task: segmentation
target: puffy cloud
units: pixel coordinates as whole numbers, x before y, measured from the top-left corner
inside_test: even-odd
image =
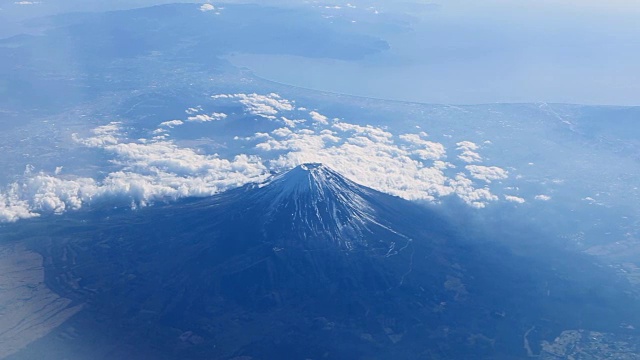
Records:
[[[289,136],[293,134],[293,131],[288,128],[284,127],[286,128],[280,128],[273,131],[272,134],[273,134],[279,137],[285,137]]]
[[[452,169],[456,168],[456,166],[448,162],[443,161],[439,160],[437,160],[433,162],[433,165],[435,168],[443,170],[451,168]]]
[[[323,132],[319,134],[309,130],[305,131],[294,132],[287,128],[279,128],[270,133],[274,136],[269,136],[266,140],[256,145],[255,148],[266,152],[279,151],[320,151],[325,148],[330,144],[340,141],[341,139],[329,133]]]
[[[477,153],[472,151],[463,151],[462,153],[458,155],[458,158],[463,161],[469,163],[480,162],[482,161],[482,157]]]
[[[19,196],[19,185],[16,182],[8,187],[4,192],[0,192],[0,222],[13,222],[22,219],[32,218],[38,216],[38,214],[31,210],[28,201]]]
[[[463,141],[457,143],[457,150],[462,151],[458,156],[459,159],[465,162],[469,163],[480,162],[482,161],[482,157],[475,151],[479,149],[479,146],[474,143],[470,141]]]
[[[316,111],[311,111],[310,113],[311,119],[317,122],[325,125],[328,124],[328,118],[325,116],[321,114]]]
[[[458,196],[469,205],[476,208],[485,208],[488,202],[493,201],[497,201],[498,197],[492,193],[488,188],[475,188],[472,181],[466,177],[464,173],[458,173],[450,183],[454,187],[456,195]]]
[[[81,138],[76,134],[72,135],[73,139],[78,142],[90,147],[99,147],[109,145],[117,144],[120,128],[121,122],[112,122],[106,125],[100,126],[92,130],[94,136],[85,139]]]
[[[212,11],[216,10],[215,6],[211,4],[207,3],[200,6],[200,11],[205,12]]]
[[[193,122],[202,122],[217,121],[225,119],[228,116],[226,115],[227,114],[214,112],[215,113],[209,114],[211,115],[205,114],[200,114],[188,117],[186,121]]]
[[[222,159],[216,155],[198,154],[195,149],[180,147],[170,141],[160,141],[148,143],[132,142],[122,142],[100,146],[103,150],[114,155],[113,163],[122,167],[124,171],[148,175],[160,175],[166,179],[169,173],[171,176],[187,178],[194,177],[201,177],[207,180],[222,178],[234,172],[243,172],[253,177],[265,172],[266,168],[261,163],[259,158],[240,154],[233,160]],[[235,180],[230,184],[238,184]]]
[[[265,153],[260,154],[264,159],[272,158],[269,152],[278,154],[276,158],[269,161],[269,167],[274,170],[285,170],[304,163],[313,162],[323,163],[339,172],[349,179],[371,188],[411,200],[437,201],[440,197],[456,194],[471,206],[478,208],[485,207],[487,202],[499,200],[488,188],[476,188],[471,180],[461,173],[451,180],[443,171],[455,166],[441,161],[434,161],[432,167],[415,158],[413,149],[395,143],[393,135],[387,131],[373,126],[363,126],[340,121],[335,121],[330,127],[319,132],[282,128],[272,131],[268,138],[263,135],[255,147]],[[430,145],[434,154],[428,158],[444,156],[444,147],[440,144],[424,141],[419,136],[403,136],[402,141],[411,145]]]
[[[161,127],[163,127],[172,128],[183,124],[185,123],[181,120],[171,120],[169,121],[162,122],[158,125]]]
[[[500,180],[508,178],[508,172],[500,167],[492,166],[468,165],[464,167],[470,172],[470,173],[473,178],[484,181],[488,183],[492,182],[494,180]]]
[[[289,119],[283,116],[282,115],[281,119],[286,126],[289,127],[293,128],[297,126],[298,124],[302,124],[306,122],[306,120],[302,119],[295,120]]]
[[[470,150],[474,151],[479,149],[479,146],[476,144],[470,141],[462,141],[455,144],[459,147],[456,149],[463,150]]]
[[[375,142],[384,143],[390,143],[394,135],[380,128],[369,125],[364,126],[338,121],[332,125],[332,128],[342,132],[353,133],[361,137],[366,137]]]
[[[188,122],[202,122],[218,121],[226,119],[228,117],[227,114],[220,112],[213,112],[209,114],[203,113],[203,107],[199,105],[200,106],[191,107],[185,110],[185,114],[189,115],[185,121]],[[160,123],[160,126],[172,127],[184,124],[184,121],[180,120],[174,120],[170,121],[167,121]]]
[[[274,120],[279,111],[291,111],[296,109],[291,101],[281,98],[277,93],[271,93],[267,95],[260,95],[255,93],[247,94],[240,93],[238,94],[224,94],[211,96],[214,99],[235,99],[245,106],[245,110],[251,114]]]
[[[27,178],[22,183],[14,182],[0,193],[0,221],[9,222],[37,216],[42,212],[61,214],[66,210],[79,209],[85,201],[90,199],[97,189],[95,180],[88,178],[82,178],[71,180],[66,180],[41,173]]]
[[[551,197],[547,195],[541,194],[540,195],[536,195],[535,198],[536,200],[547,201],[551,200]]]
[[[180,147],[169,141],[140,142],[122,140],[123,135],[118,132],[120,124],[112,123],[93,130],[94,136],[86,139],[76,136],[77,141],[86,146],[97,148],[112,155],[112,162],[121,169],[107,174],[102,180],[82,177],[74,177],[62,178],[41,173],[35,175],[31,174],[31,168],[27,168],[24,181],[13,183],[0,193],[0,221],[13,221],[36,216],[40,213],[62,213],[68,210],[76,210],[88,203],[102,199],[118,199],[140,206],[159,200],[196,196],[207,196],[251,182],[264,181],[270,175],[260,158],[254,156],[239,154],[230,159],[224,159],[214,155],[199,154],[193,149]]]
[[[521,203],[519,204],[527,202],[524,199],[520,197],[510,195],[506,195],[504,196],[505,200],[506,200],[510,202]]]
[[[425,140],[422,139],[421,136],[428,136],[423,132],[419,134],[407,134],[401,135],[398,137],[411,145],[412,153],[416,155],[420,158],[424,160],[437,160],[442,158],[446,156],[446,151],[444,145],[439,143]]]
[[[202,107],[200,106],[196,106],[198,107],[192,107],[185,110],[185,113],[189,115],[197,114],[198,112],[202,111]]]
[[[60,213],[81,208],[87,204],[103,199],[117,199],[122,203],[142,206],[155,201],[193,196],[207,196],[251,182],[265,181],[271,172],[284,171],[304,163],[313,162],[323,163],[356,182],[374,189],[411,200],[437,201],[443,196],[457,196],[472,207],[481,208],[498,199],[489,187],[492,181],[508,178],[507,171],[495,166],[467,165],[461,169],[443,159],[447,156],[444,145],[426,139],[427,133],[395,135],[383,127],[355,124],[337,119],[331,120],[320,113],[294,107],[293,102],[282,98],[276,94],[222,94],[212,98],[242,104],[247,112],[284,125],[266,132],[258,132],[249,137],[228,136],[238,141],[248,142],[226,158],[200,152],[192,148],[179,146],[171,140],[169,129],[185,124],[181,119],[160,122],[151,139],[129,140],[122,123],[114,122],[93,129],[88,137],[74,134],[74,139],[80,144],[98,150],[108,156],[114,170],[98,179],[56,174],[35,173],[29,166],[23,180],[10,185],[0,192],[0,221],[10,221],[37,216],[41,213]],[[206,122],[213,118],[223,119],[226,115],[221,113],[201,114],[202,107],[187,108],[188,120]],[[479,147],[472,142],[464,141],[456,144],[461,151],[475,151]],[[514,196],[504,195],[504,200],[518,202],[525,200]],[[307,119],[290,120],[293,116]],[[483,181],[480,187],[473,180]]]

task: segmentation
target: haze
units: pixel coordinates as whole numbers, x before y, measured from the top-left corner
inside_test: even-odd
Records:
[[[638,105],[640,49],[636,44],[640,34],[640,28],[636,21],[640,6],[637,2],[623,1],[601,3],[593,1],[539,2],[505,1],[480,2],[466,1],[450,1],[427,7],[416,7],[415,18],[410,20],[410,31],[386,35],[385,39],[390,43],[391,51],[356,62],[310,59],[275,56],[240,56],[232,58],[232,62],[249,68],[268,79],[309,88],[372,97],[430,103],[450,103],[461,104],[507,102],[536,102],[627,105]],[[392,17],[396,8],[407,4],[379,6],[379,17]],[[351,16],[352,9],[327,9],[328,17]],[[353,25],[358,26],[360,19],[356,19]]]

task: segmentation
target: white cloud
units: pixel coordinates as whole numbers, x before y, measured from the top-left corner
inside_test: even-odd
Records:
[[[506,195],[504,196],[505,200],[506,200],[510,202],[520,203],[521,204],[526,202],[525,199],[524,199],[520,197],[508,195]]]
[[[184,122],[180,120],[172,120],[170,121],[161,122],[158,126],[163,127],[172,128],[184,124]]]
[[[551,200],[551,197],[547,195],[541,194],[540,195],[536,195],[535,198],[536,200],[547,201]]]
[[[20,187],[16,182],[8,187],[4,192],[0,192],[0,222],[13,222],[22,219],[36,217],[39,215],[31,210],[28,201],[20,197],[18,193]]]
[[[364,136],[375,142],[384,143],[390,143],[393,136],[391,133],[384,130],[380,128],[369,125],[364,126],[337,121],[331,127],[339,131],[349,133],[353,133],[360,137]]]
[[[437,160],[433,162],[433,166],[436,168],[443,170],[450,169],[455,169],[456,167],[456,166],[448,162],[443,161],[439,160]]]
[[[251,182],[264,181],[268,176],[268,171],[259,158],[255,156],[240,154],[230,159],[224,159],[214,155],[199,154],[193,149],[180,147],[169,141],[141,142],[121,140],[124,136],[118,132],[119,124],[113,123],[93,130],[94,136],[86,139],[76,136],[77,141],[86,146],[97,148],[113,156],[112,162],[121,169],[110,173],[99,181],[91,178],[77,177],[62,178],[41,173],[35,175],[25,172],[28,176],[24,181],[13,183],[0,193],[0,221],[13,221],[36,216],[40,213],[62,213],[68,210],[77,210],[86,204],[102,199],[118,199],[141,206],[158,200],[173,199],[194,196],[207,196]]]
[[[479,208],[484,207],[487,203],[499,199],[487,188],[476,188],[471,179],[460,173],[453,179],[447,177],[443,171],[455,166],[441,161],[435,161],[430,167],[418,159],[413,159],[414,152],[411,148],[415,142],[421,146],[429,145],[433,153],[429,159],[444,156],[444,147],[439,144],[423,140],[418,136],[403,136],[402,142],[411,144],[408,148],[395,143],[394,137],[390,132],[374,126],[363,126],[336,120],[330,127],[318,133],[310,130],[294,130],[287,128],[276,129],[266,138],[263,133],[255,148],[265,152],[259,154],[266,159],[273,158],[273,153],[277,154],[276,158],[269,161],[269,167],[274,170],[285,170],[307,162],[318,162],[323,163],[356,182],[374,189],[412,200],[436,201],[441,197],[455,194],[471,206]]]
[[[487,203],[491,201],[497,201],[498,197],[492,193],[488,188],[474,188],[472,180],[468,179],[465,174],[459,172],[454,179],[450,180],[450,184],[454,187],[455,193],[464,201],[469,205],[475,208],[482,208],[486,207]]]
[[[311,119],[321,124],[325,124],[324,125],[328,124],[328,118],[325,116],[321,114],[316,111],[311,111],[310,113]]]
[[[286,128],[280,128],[273,131],[272,134],[273,134],[279,137],[284,137],[289,136],[294,133],[293,132],[291,129],[284,127]]]
[[[411,145],[412,153],[416,155],[420,158],[424,160],[437,160],[442,158],[446,156],[446,151],[444,145],[439,143],[425,140],[422,139],[421,136],[428,136],[423,132],[419,134],[407,134],[401,135],[398,137]]]
[[[457,150],[462,151],[458,156],[459,159],[463,161],[468,163],[481,162],[482,158],[479,153],[475,151],[479,149],[479,146],[474,143],[470,141],[463,141],[457,143]]]
[[[480,162],[482,161],[482,157],[477,153],[472,151],[467,150],[458,155],[458,159],[468,163]]]
[[[235,99],[245,106],[245,110],[249,113],[255,115],[270,119],[275,119],[279,111],[291,111],[296,109],[291,101],[281,98],[277,93],[271,93],[267,95],[260,95],[255,93],[247,94],[240,93],[238,94],[224,94],[211,96],[214,99]]]
[[[287,127],[295,128],[298,124],[306,123],[306,120],[302,119],[295,120],[289,119],[286,117],[282,116],[281,119]]]
[[[474,143],[470,141],[462,141],[455,144],[459,147],[456,149],[463,150],[470,150],[474,151],[479,149],[479,146]]]
[[[123,124],[114,122],[93,129],[90,136],[73,135],[78,143],[106,154],[114,169],[99,179],[56,174],[35,173],[33,168],[27,167],[23,181],[13,183],[0,192],[0,221],[10,221],[37,216],[41,213],[58,213],[79,208],[102,199],[114,199],[137,206],[143,206],[155,201],[192,196],[207,196],[251,182],[263,181],[273,172],[284,171],[306,162],[321,162],[334,169],[353,181],[380,191],[411,200],[437,201],[444,196],[457,196],[472,207],[482,208],[491,202],[499,200],[489,187],[492,181],[506,179],[509,172],[496,166],[467,165],[462,169],[442,160],[446,157],[446,149],[442,144],[424,139],[429,136],[425,133],[395,135],[386,129],[377,126],[353,124],[339,119],[328,120],[327,116],[293,107],[293,102],[282,98],[276,94],[222,94],[211,98],[243,104],[247,112],[270,120],[267,124],[282,123],[282,127],[244,137],[229,135],[229,140],[248,142],[226,158],[179,146],[171,140],[170,128],[185,124],[181,119],[160,122],[151,139],[128,140]],[[203,107],[187,108],[189,119],[201,116],[198,121],[206,122],[210,118],[224,119],[225,113],[199,114]],[[458,149],[473,151],[479,148],[473,142],[458,142]],[[508,195],[502,195],[506,201],[519,202],[524,199]],[[480,188],[473,179],[485,182]],[[307,119],[289,120],[293,116]],[[292,111],[303,112],[291,115]]]
[[[197,114],[198,112],[202,111],[202,107],[200,106],[196,106],[198,107],[192,107],[185,110],[185,113],[189,115]]]
[[[202,122],[217,121],[225,119],[227,116],[227,114],[215,112],[209,115],[207,114],[200,114],[188,117],[186,121],[193,122]]]
[[[587,201],[589,204],[594,205],[599,205],[601,206],[606,205],[602,202],[600,202],[594,198],[589,196],[582,199],[583,201]],[[550,198],[549,199],[550,201]]]
[[[216,10],[215,6],[211,4],[207,3],[200,6],[200,11],[205,12],[212,11]]]
[[[72,135],[73,139],[78,142],[90,147],[98,147],[102,146],[111,145],[118,143],[118,139],[120,128],[120,122],[112,122],[104,126],[100,126],[92,130],[94,136],[86,139],[81,138],[76,134]]]
[[[508,172],[500,167],[492,166],[468,165],[464,167],[470,172],[470,173],[473,178],[484,181],[490,183],[495,180],[499,180],[508,178]]]

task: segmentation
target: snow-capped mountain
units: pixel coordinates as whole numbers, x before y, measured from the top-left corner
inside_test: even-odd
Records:
[[[263,224],[275,233],[282,234],[283,246],[300,246],[310,248],[336,247],[346,250],[365,250],[392,253],[398,245],[407,246],[412,240],[377,220],[375,199],[378,192],[360,186],[345,178],[326,166],[316,163],[310,163],[301,165],[283,174],[278,175],[261,185],[249,197],[266,210]]]
[[[83,212],[33,220],[23,233],[18,223],[9,235],[19,237],[44,256],[47,286],[83,309],[63,326],[16,355],[16,359],[37,359],[45,346],[57,358],[81,359],[89,351],[93,358],[224,359],[239,357],[262,359],[300,358],[365,359],[415,358],[415,353],[452,358],[519,358],[527,355],[522,345],[524,336],[536,352],[538,343],[566,329],[583,327],[617,332],[622,322],[635,323],[640,320],[630,304],[634,301],[623,285],[603,279],[610,274],[584,260],[559,256],[542,259],[520,255],[485,240],[468,237],[426,207],[358,185],[322,164],[304,164],[259,184],[251,184],[212,197],[129,211]],[[600,294],[585,303],[565,301],[586,291]]]

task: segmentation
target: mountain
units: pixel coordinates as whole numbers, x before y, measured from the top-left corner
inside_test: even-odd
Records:
[[[429,208],[358,185],[322,164],[303,164],[262,184],[251,184],[213,197],[131,211],[113,210],[43,218],[26,233],[14,232],[45,258],[46,283],[56,293],[84,306],[83,310],[58,329],[15,355],[15,359],[67,358],[72,359],[414,359],[432,358],[465,359],[511,359],[541,352],[540,341],[553,338],[568,328],[618,332],[622,323],[636,323],[638,316],[633,309],[634,299],[610,273],[573,254],[571,260],[559,250],[543,259],[514,253],[495,242],[469,236]]]
[[[262,209],[266,209],[266,216],[258,223],[265,224],[269,229],[267,237],[277,239],[279,233],[284,236],[282,246],[303,247],[313,249],[321,248],[353,251],[358,250],[388,254],[395,251],[397,245],[409,246],[411,239],[378,222],[377,210],[380,206],[373,191],[360,186],[344,178],[332,170],[320,164],[303,164],[284,174],[275,177],[247,197]]]

